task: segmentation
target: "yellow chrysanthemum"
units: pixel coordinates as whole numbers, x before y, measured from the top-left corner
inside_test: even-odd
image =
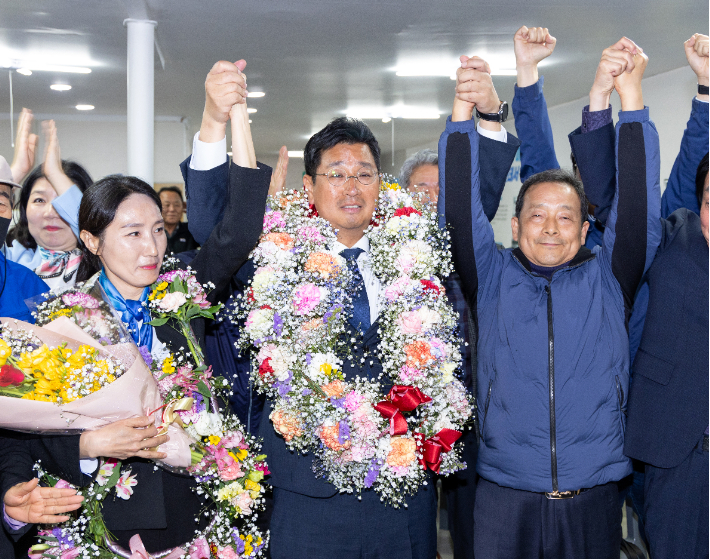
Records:
[[[176,371],[175,367],[175,363],[172,355],[164,359],[162,366],[162,370],[164,373],[171,374],[175,372]]]
[[[221,440],[221,438],[219,436],[211,435],[208,438],[209,442],[213,445],[218,445]]]
[[[73,312],[71,309],[60,309],[53,312],[49,315],[49,319],[52,320],[62,316],[71,316]]]
[[[12,349],[4,340],[0,339],[0,366],[5,364],[7,360],[12,354]]]

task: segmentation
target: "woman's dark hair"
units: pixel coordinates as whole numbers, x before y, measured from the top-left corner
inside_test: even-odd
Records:
[[[84,194],[79,211],[79,228],[80,232],[85,230],[94,236],[100,238],[100,246],[103,242],[105,230],[112,223],[115,218],[118,207],[130,196],[134,194],[146,195],[154,201],[158,208],[162,213],[162,206],[158,193],[144,181],[133,176],[109,175],[93,184]],[[102,268],[100,258],[82,245],[83,257],[77,275],[77,282],[85,281]]]
[[[368,146],[375,162],[378,173],[380,169],[380,150],[378,142],[369,127],[361,120],[348,117],[340,117],[333,120],[324,128],[311,137],[306,145],[304,152],[304,162],[306,174],[314,178],[321,160],[322,153],[327,150],[339,144],[356,144],[363,143]]]
[[[561,169],[551,169],[536,174],[528,178],[521,187],[516,201],[515,212],[515,216],[519,219],[524,203],[524,198],[527,191],[533,186],[542,183],[560,183],[570,186],[576,193],[580,200],[581,221],[582,225],[587,219],[588,213],[588,201],[585,194],[582,182],[574,175],[568,171]]]
[[[42,178],[46,178],[41,165],[35,168],[25,179],[21,190],[19,203],[20,213],[18,221],[16,225],[7,235],[7,244],[9,245],[15,240],[27,249],[36,249],[37,243],[30,233],[28,223],[26,211],[31,192],[36,182]],[[82,166],[75,162],[67,160],[62,160],[62,168],[64,172],[83,193],[93,182],[91,176]]]
[[[709,157],[710,153],[706,153],[700,162],[696,172],[695,185],[696,186],[695,193],[701,211],[702,209],[702,202],[705,185],[705,180],[708,174],[709,166]]]

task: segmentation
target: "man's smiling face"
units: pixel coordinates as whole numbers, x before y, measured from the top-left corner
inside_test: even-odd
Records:
[[[324,151],[314,177],[304,175],[304,184],[310,203],[314,204],[320,216],[329,221],[333,228],[338,229],[338,240],[350,248],[360,239],[371,220],[376,206],[380,185],[376,163],[368,145],[363,143],[352,144],[340,143]],[[334,187],[322,173],[329,173],[335,171],[351,178],[339,187]],[[355,177],[360,173],[374,174],[375,180],[369,185],[363,185]]]

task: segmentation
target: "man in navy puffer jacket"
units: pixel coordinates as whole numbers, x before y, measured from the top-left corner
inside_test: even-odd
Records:
[[[593,250],[585,248],[587,202],[580,182],[569,173],[554,169],[531,177],[522,185],[511,226],[520,248],[497,251],[492,230],[481,209],[477,154],[478,137],[471,116],[474,106],[495,107],[498,99],[482,60],[468,58],[458,72],[457,95],[452,115],[439,144],[441,194],[438,206],[452,232],[453,255],[469,253],[455,262],[465,292],[477,295],[478,326],[478,403],[481,422],[481,439],[477,467],[479,477],[474,514],[475,557],[617,557],[622,533],[616,482],[631,472],[630,460],[623,454],[624,424],[629,365],[627,323],[638,283],[650,264],[660,240],[660,163],[658,137],[641,96],[641,78],[648,59],[636,48],[623,52],[603,67],[621,97],[622,107],[617,128],[617,192],[608,218],[602,246]]]

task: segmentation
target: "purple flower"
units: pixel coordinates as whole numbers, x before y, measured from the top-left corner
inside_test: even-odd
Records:
[[[153,359],[150,350],[147,345],[144,345],[138,348],[142,357],[147,366],[150,367],[153,361]]]
[[[380,467],[377,461],[373,460],[370,465],[364,481],[364,487],[368,488],[372,487],[380,471]]]
[[[312,360],[312,356],[311,353],[306,353],[305,358],[307,366],[308,365],[310,365]]]
[[[303,396],[307,396],[312,394],[312,391],[310,389],[306,388],[304,390],[303,388],[302,394]]]
[[[350,430],[349,426],[345,420],[340,420],[339,425],[338,441],[342,446],[350,437]]]
[[[237,553],[240,555],[244,553],[245,549],[245,545],[244,541],[240,538],[239,533],[236,529],[232,531],[232,536],[235,543]]]
[[[194,400],[193,407],[196,413],[200,413],[206,409],[203,396],[197,391],[193,391],[191,396]]]
[[[279,314],[275,311],[273,319],[274,323],[274,330],[277,336],[280,336],[282,332],[283,325],[283,321]]]
[[[344,409],[344,407],[345,397],[339,398],[337,398],[331,397],[331,402],[335,407],[339,408]]]
[[[52,535],[56,538],[60,545],[71,547],[75,546],[74,545],[74,541],[69,537],[64,535],[64,530],[60,528],[56,527],[52,529]]]

